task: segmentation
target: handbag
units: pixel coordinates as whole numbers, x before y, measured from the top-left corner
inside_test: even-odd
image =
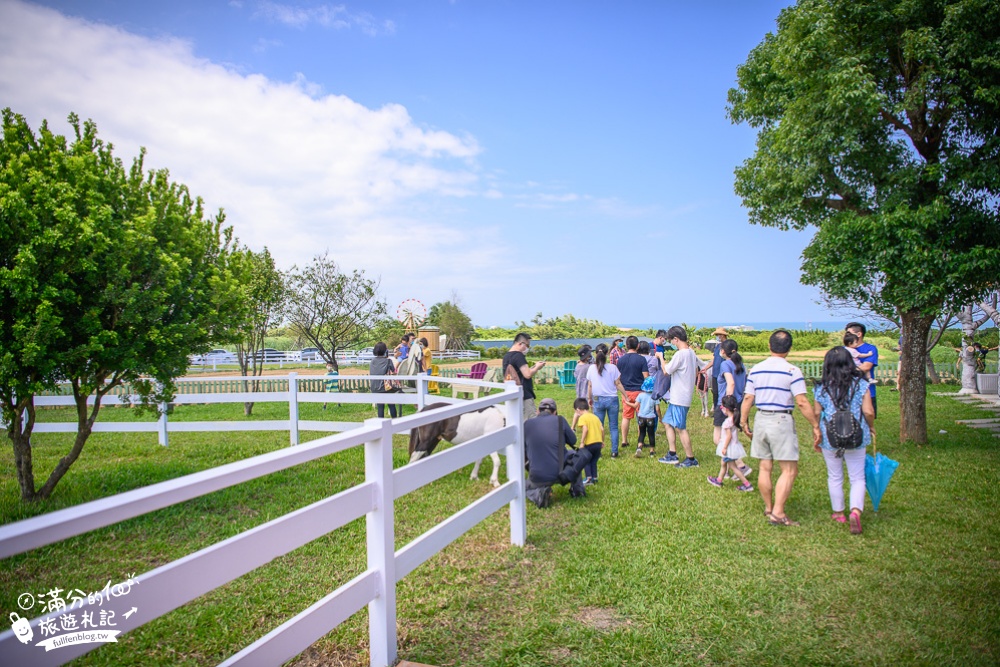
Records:
[[[401,387],[399,381],[386,379],[383,386],[385,393],[393,393],[401,391]],[[384,375],[395,375],[396,373],[391,361],[390,361]]]

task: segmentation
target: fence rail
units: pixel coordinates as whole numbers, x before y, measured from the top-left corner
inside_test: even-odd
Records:
[[[276,353],[269,353],[265,358],[259,359],[257,363],[263,366],[277,366],[280,370],[287,364],[305,364],[309,368],[313,363],[322,366],[326,363],[317,353],[310,353],[307,358],[303,358],[301,351],[280,351]],[[210,367],[214,370],[220,366],[231,367],[239,366],[234,352],[231,356],[212,356],[208,358],[196,355],[189,358],[189,367],[203,369]],[[349,350],[343,350],[335,353],[335,358],[339,365],[359,365],[368,364],[374,359],[370,352],[365,354]],[[433,360],[454,359],[460,359],[479,360],[482,356],[478,350],[436,350],[431,352]]]
[[[290,417],[286,420],[221,421],[170,421],[168,403],[160,404],[158,420],[145,422],[95,422],[93,432],[156,432],[160,445],[169,445],[169,432],[289,431],[291,445],[298,445],[300,431],[339,432],[358,428],[358,422],[307,420],[300,419],[299,403],[389,403],[397,405],[415,405],[419,411],[428,403],[429,384],[454,382],[453,378],[422,375],[414,376],[380,376],[372,375],[299,377],[295,372],[286,376],[265,378],[240,377],[223,380],[184,378],[175,379],[179,390],[169,405],[223,403],[241,403],[288,402]],[[128,385],[115,389],[102,399],[102,405],[132,405],[135,401]],[[400,393],[370,393],[370,382],[394,380],[414,385]],[[36,396],[35,407],[75,406],[73,397],[61,392],[57,395]],[[35,433],[76,432],[76,422],[36,422],[33,429]],[[484,380],[480,381],[461,378],[461,384],[479,386],[491,390],[504,385]],[[453,403],[461,400],[444,396],[433,396],[434,401]],[[256,382],[262,391],[255,392],[245,390]],[[327,382],[337,383],[337,391],[327,391]],[[92,395],[87,402],[93,405],[94,399]],[[0,421],[0,430],[6,427]]]
[[[365,482],[138,576],[128,595],[100,600],[100,611],[114,612],[119,622],[115,629],[124,634],[362,516],[366,517],[367,570],[227,660],[224,665],[278,665],[294,657],[367,604],[369,612],[370,665],[386,667],[397,659],[395,587],[399,580],[492,513],[508,504],[510,511],[511,544],[524,546],[526,534],[522,405],[522,389],[514,384],[482,383],[499,392],[471,401],[454,401],[447,407],[394,419],[370,419],[348,431],[307,443],[0,527],[0,559],[29,551],[357,446],[365,447]],[[501,448],[507,456],[507,483],[438,524],[397,552],[394,531],[395,500]],[[392,467],[392,436],[423,425],[493,405],[503,405],[509,426],[394,471]],[[95,644],[73,644],[51,651],[20,642],[11,629],[0,634],[0,652],[6,664],[61,665],[90,651]],[[30,624],[37,637],[43,624],[56,622],[66,609],[33,619]],[[385,394],[367,394],[364,402],[385,401]],[[89,600],[77,608],[82,613],[98,603]],[[124,615],[130,607],[142,607],[143,614]],[[419,388],[431,379],[425,376],[414,379]],[[293,390],[296,383],[294,374],[287,379]]]

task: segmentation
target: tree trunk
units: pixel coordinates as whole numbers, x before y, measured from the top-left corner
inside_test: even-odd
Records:
[[[934,316],[925,315],[916,310],[901,313],[903,347],[900,362],[900,442],[910,441],[919,445],[927,443],[925,358],[927,358],[926,343]]]
[[[73,385],[74,399],[77,411],[77,431],[73,446],[68,454],[60,460],[42,487],[38,490],[37,497],[43,499],[48,498],[58,483],[81,454],[82,450],[92,431],[93,425],[101,408],[101,403],[104,393],[110,390],[110,385],[97,393],[93,407],[88,410],[87,402],[89,397],[89,392],[84,394],[74,380]]]
[[[984,312],[994,323],[998,327],[1000,327],[1000,311],[997,310],[997,296],[995,293],[992,298],[992,302],[985,300],[979,304]]]
[[[252,359],[253,363],[252,374],[257,375],[258,371],[256,359],[256,354],[252,352],[249,354],[243,349],[242,345],[237,345],[237,355],[241,373],[245,377],[251,374],[250,364]],[[253,391],[257,391],[256,382],[253,383],[253,387],[251,390],[251,383],[245,379],[242,382],[244,394]],[[245,416],[251,416],[254,402],[244,402],[244,409]]]
[[[931,384],[940,384],[941,382],[940,378],[937,373],[933,360],[929,352],[926,355],[926,361],[927,375],[929,378]]]
[[[973,346],[975,331],[986,322],[987,318],[976,321],[974,317],[974,308],[971,304],[959,309],[957,316],[962,328],[963,333],[959,358],[961,365],[961,385],[960,394],[977,393],[976,370],[976,352]]]
[[[38,499],[35,489],[33,467],[31,439],[35,418],[33,396],[17,403],[14,409],[14,418],[11,423],[7,425],[7,434],[11,441],[13,446],[17,478],[21,493],[22,501],[29,502]]]
[[[967,340],[963,335],[962,348],[959,352],[959,359],[961,363],[961,388],[958,393],[961,394],[969,394],[976,393],[977,389],[975,358],[975,350],[971,345],[971,339]]]

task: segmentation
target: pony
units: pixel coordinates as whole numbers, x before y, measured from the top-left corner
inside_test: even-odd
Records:
[[[711,399],[711,388],[712,384],[711,375],[711,367],[707,367],[705,372],[699,372],[697,375],[696,385],[701,401],[702,406],[701,417],[710,417],[712,412]]]
[[[505,412],[496,406],[490,406],[479,411],[467,413],[411,429],[409,444],[410,464],[431,454],[440,441],[445,440],[455,445],[459,445],[486,434],[499,430],[505,426]],[[499,487],[498,476],[499,472],[500,458],[496,451],[490,454],[493,464],[493,469],[490,481],[493,487]],[[452,404],[442,402],[425,406],[421,412],[448,406]],[[470,479],[477,480],[482,458],[474,464]]]

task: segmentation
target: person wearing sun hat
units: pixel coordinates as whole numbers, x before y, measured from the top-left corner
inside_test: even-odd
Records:
[[[713,407],[719,404],[718,380],[722,362],[721,353],[721,344],[728,339],[728,333],[725,328],[719,326],[713,333],[719,343],[713,347],[713,363],[711,369],[712,377],[711,388],[713,399]]]
[[[638,447],[635,454],[636,459],[644,456],[642,450],[645,444],[645,438],[648,434],[649,444],[648,456],[655,458],[655,439],[656,431],[660,418],[658,401],[652,399],[652,392],[654,388],[654,377],[646,377],[641,385],[641,389],[636,398],[638,405],[637,413],[638,427]]]

